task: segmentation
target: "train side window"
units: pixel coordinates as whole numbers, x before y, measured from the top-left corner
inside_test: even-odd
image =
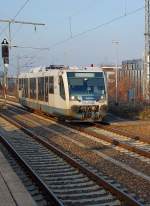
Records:
[[[25,97],[24,92],[24,79],[22,79],[21,84],[22,93],[22,97]]]
[[[28,79],[27,77],[24,81],[24,93],[25,95],[23,96],[28,97]]]
[[[22,82],[22,96],[25,97],[25,93],[24,84],[25,79],[23,77]]]
[[[19,79],[19,90],[23,89],[22,88],[22,79]]]
[[[30,98],[32,99],[36,99],[36,78],[30,78]]]
[[[59,85],[60,95],[65,101],[65,93],[64,84],[62,76],[59,76]]]
[[[49,93],[54,94],[54,77],[49,77]]]
[[[38,99],[42,101],[44,101],[44,77],[39,77],[38,80]]]
[[[45,101],[48,102],[48,77],[45,77]]]

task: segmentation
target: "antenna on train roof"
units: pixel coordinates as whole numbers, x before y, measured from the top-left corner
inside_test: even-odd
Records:
[[[51,65],[47,67],[46,66],[46,71],[50,69],[64,69],[66,67],[63,65]]]

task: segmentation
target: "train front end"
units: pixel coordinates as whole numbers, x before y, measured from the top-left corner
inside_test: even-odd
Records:
[[[102,121],[102,119],[106,116],[107,112],[107,93],[105,76],[103,70],[102,72],[99,68],[95,68],[91,67],[93,68],[86,68],[83,70],[75,71],[71,71],[67,72],[68,87],[69,95],[69,100],[70,116],[74,119],[83,121],[87,122]]]

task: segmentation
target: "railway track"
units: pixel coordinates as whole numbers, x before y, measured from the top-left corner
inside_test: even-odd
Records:
[[[83,124],[82,126],[80,123],[80,126],[76,125],[71,125],[73,124],[61,122],[61,125],[68,126],[68,128],[71,128],[84,133],[95,137],[101,140],[107,141],[109,143],[113,145],[118,146],[125,149],[140,155],[147,158],[150,158],[150,148],[149,139],[144,141],[142,141],[142,137],[140,138],[135,138],[135,136],[129,135],[125,136],[125,134],[123,131],[121,134],[121,131],[116,129],[105,127],[104,125],[96,124],[89,126],[88,127]],[[58,120],[54,120],[54,118],[46,116],[48,118],[53,121],[57,121]],[[45,116],[44,114],[40,114],[40,116]],[[21,109],[24,109],[22,108],[18,107]]]
[[[136,141],[140,141],[145,143],[150,144],[150,139],[142,135],[139,135],[133,131],[132,132],[127,130],[123,130],[113,125],[111,125],[106,121],[105,121],[101,123],[95,123],[94,126],[98,128],[103,129],[103,130],[111,132],[117,135],[119,135],[127,137]],[[17,98],[12,96],[8,96],[8,99],[9,103],[7,104],[13,105],[13,103],[11,102],[17,103]],[[55,118],[46,116],[47,118],[51,118],[49,119],[54,120],[54,119]],[[41,116],[45,116],[43,113],[40,113]],[[116,143],[117,145],[117,142]]]
[[[29,128],[37,134],[42,134],[47,139],[49,139],[50,133],[51,134],[57,137],[56,139],[57,141],[58,136],[67,141],[69,146],[71,142],[79,147],[83,150],[90,151],[91,151],[91,156],[93,152],[94,153],[105,160],[107,162],[114,164],[110,167],[118,166],[117,167],[127,171],[133,175],[134,173],[134,176],[142,178],[145,181],[143,182],[148,181],[149,183],[150,179],[149,176],[145,175],[147,173],[148,175],[148,170],[141,169],[144,168],[139,161],[136,161],[133,166],[131,164],[131,167],[126,164],[122,164],[119,158],[119,161],[114,159],[107,156],[107,150],[109,151],[111,146],[113,146],[113,144],[109,143],[105,143],[104,141],[89,135],[85,135],[85,133],[84,132],[80,132],[65,125],[60,124],[46,118],[40,117],[36,115],[28,113],[25,109],[24,111],[14,107],[12,107],[9,112],[10,112],[9,116],[8,113],[5,115],[12,117],[10,118],[14,118],[23,125],[27,126]],[[122,155],[126,157],[124,157],[129,164],[132,159],[133,158],[127,158],[128,155],[134,158],[140,159],[144,162],[149,164],[149,158],[144,157],[132,152],[128,151],[129,152],[123,151]],[[89,140],[93,142],[97,142],[101,144],[102,142],[103,146],[98,146],[98,145],[95,147],[92,142],[93,147],[89,145],[92,145],[88,143]],[[119,147],[115,145],[114,149],[120,151]],[[85,141],[81,141],[81,137],[83,139],[82,135],[84,135],[84,140]],[[101,150],[106,153],[104,155],[101,151],[100,153]],[[86,146],[82,143],[86,142]],[[114,155],[115,158],[115,156],[117,157],[113,151]],[[86,136],[87,140],[85,138]]]
[[[140,155],[144,156],[148,158],[150,158],[150,146],[148,142],[144,142],[138,139],[134,139],[134,137],[125,136],[123,132],[123,134],[118,132],[118,133],[112,129],[108,129],[102,126],[99,126],[99,124],[95,124],[94,126],[86,127],[85,128],[80,126],[78,127],[71,126],[71,127],[76,129],[80,131],[93,136],[97,138],[101,139],[110,143],[114,145],[119,146],[132,152],[134,152]]]
[[[112,127],[114,126],[109,126],[105,123],[103,124],[105,125],[96,123],[91,126],[85,127],[80,124],[80,126],[62,122],[60,123],[64,125],[64,126],[68,125],[67,126],[77,130],[96,137],[108,142],[117,146],[119,146],[132,152],[134,152],[140,155],[150,158],[150,140],[147,138],[137,135],[133,134],[129,134],[129,132],[122,131]],[[48,118],[53,121],[57,121],[52,117],[46,116]],[[45,115],[41,113],[39,114],[38,112],[38,115],[43,116],[45,117]]]
[[[94,172],[88,169],[82,164],[71,158],[67,155],[43,139],[42,137],[36,136],[28,129],[24,127],[18,123],[12,120],[5,116],[5,119],[11,123],[2,120],[3,129],[9,129],[9,127],[16,132],[11,132],[11,138],[10,133],[6,135],[0,135],[0,140],[8,149],[15,157],[19,162],[28,172],[36,182],[44,191],[46,195],[52,203],[47,205],[93,205],[105,206],[108,205],[112,206],[123,205],[130,206],[139,205],[143,205],[135,199],[131,197],[121,189],[120,190],[108,181],[106,181],[104,177],[101,177]],[[17,131],[16,127],[12,126],[12,124],[16,126],[23,131],[22,134]]]
[[[5,136],[1,135],[0,136],[0,143],[1,149],[4,153],[6,157],[7,157],[10,164],[20,178],[27,188],[27,189],[35,200],[36,202],[37,200],[37,205],[41,205],[60,206],[64,206],[52,191],[44,182],[41,178],[33,169],[29,164],[23,157],[19,150],[14,146],[15,142],[15,140],[12,141],[14,142],[10,142]],[[21,149],[21,144],[20,147]]]
[[[95,125],[93,126],[84,127],[84,126],[80,124],[80,126],[69,124],[71,123],[67,123],[61,122],[61,124],[55,119],[53,117],[45,116],[44,114],[38,113],[38,117],[39,115],[45,118],[44,119],[44,120],[49,119],[53,122],[57,124],[61,127],[64,126],[65,129],[69,129],[70,131],[74,133],[75,131],[83,133],[94,137],[98,140],[103,140],[101,141],[109,142],[107,143],[113,145],[117,148],[120,147],[127,153],[132,156],[132,154],[138,157],[142,157],[139,159],[143,159],[144,161],[144,157],[148,158],[149,160],[150,156],[150,147],[148,142],[138,141],[140,140],[135,140],[134,138],[123,135],[116,134],[116,133],[112,132],[112,129],[108,130],[102,125],[97,124],[93,124]],[[27,110],[19,106],[16,107],[22,110],[25,110],[27,113]],[[148,162],[149,162],[146,158],[145,160]],[[72,128],[73,130],[70,129]],[[130,151],[128,152],[125,151]]]
[[[128,205],[142,205],[142,204],[124,192],[121,187],[120,190],[112,184],[111,185],[111,180],[106,181],[104,177],[101,177],[95,173],[87,169],[82,165],[72,159],[56,148],[52,145],[45,141],[42,137],[38,137],[26,128],[14,121],[5,116],[7,120],[14,124],[26,133],[34,138],[34,140],[27,137],[18,137],[10,140],[5,137],[2,141],[7,140],[12,147],[22,156],[24,160],[28,162],[33,171],[37,171],[38,175],[52,190],[61,202],[65,205],[119,205],[123,204]],[[65,162],[60,157],[56,157],[56,150],[58,155],[64,158]],[[49,157],[49,153],[51,153],[49,150],[53,151],[51,157]],[[50,175],[50,171],[53,172],[54,175]],[[40,145],[38,144],[44,144],[44,147]],[[37,156],[37,151],[39,152]],[[53,182],[55,184],[52,186]],[[23,145],[23,148],[20,146]],[[39,154],[42,153],[41,156]],[[115,197],[111,195],[115,195]]]
[[[135,132],[131,132],[123,130],[122,130],[111,125],[105,124],[104,122],[104,125],[100,124],[95,124],[95,127],[105,130],[115,133],[115,134],[125,136],[137,141],[142,141],[142,142],[150,144],[150,139],[145,137],[141,135],[141,136],[137,134],[133,133]]]

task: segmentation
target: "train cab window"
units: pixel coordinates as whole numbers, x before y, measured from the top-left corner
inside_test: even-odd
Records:
[[[30,78],[30,98],[32,99],[36,99],[36,78]]]
[[[45,77],[45,101],[48,102],[48,77]]]
[[[65,91],[64,84],[62,76],[59,76],[59,85],[60,95],[65,101]]]
[[[49,77],[49,92],[50,94],[54,94],[54,77]]]
[[[38,80],[38,100],[44,101],[44,77],[39,77]]]

